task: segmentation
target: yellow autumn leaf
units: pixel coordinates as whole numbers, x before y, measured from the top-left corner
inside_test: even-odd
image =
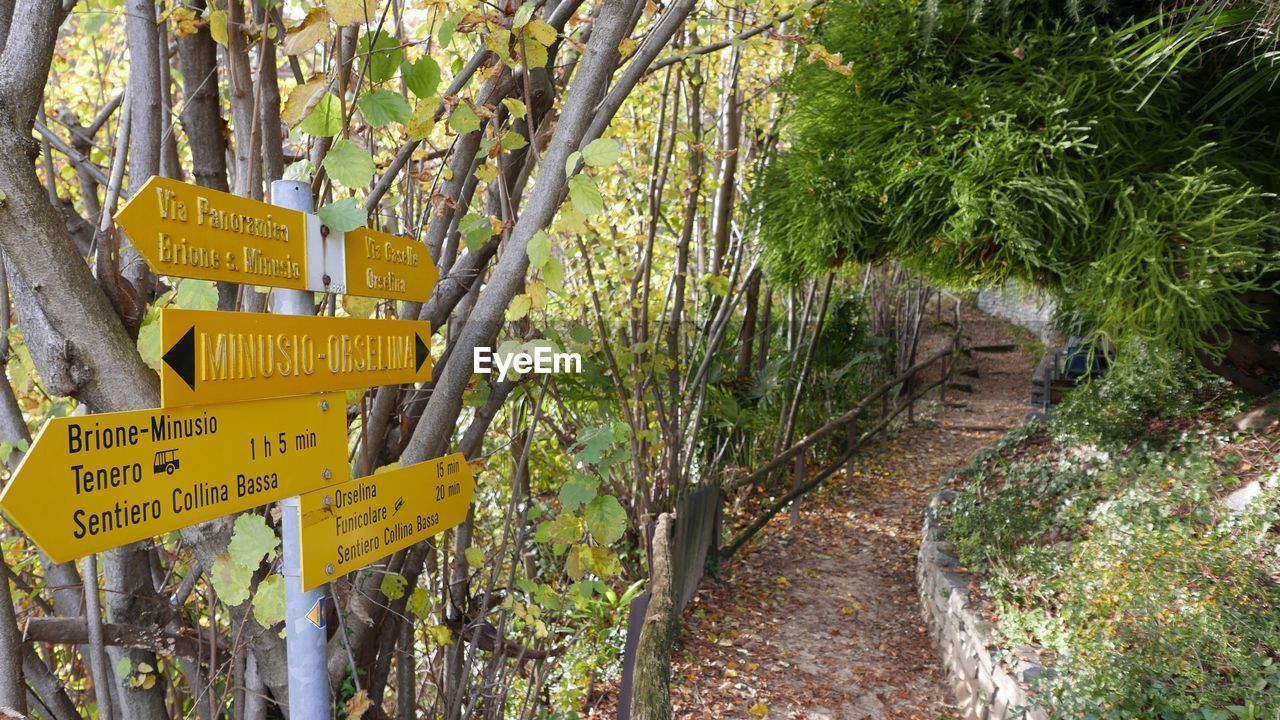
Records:
[[[527,37],[531,37],[545,47],[549,46],[555,42],[557,35],[555,28],[541,20],[536,19],[530,21],[523,30]]]
[[[371,703],[365,690],[360,690],[347,700],[344,707],[348,720],[360,720],[370,707]]]
[[[201,27],[205,25],[207,21],[199,18],[191,8],[183,7],[176,7],[171,11],[170,16],[174,23],[174,32],[175,36],[181,38],[198,32]]]
[[[435,126],[436,122],[434,115],[435,107],[438,101],[434,97],[417,103],[405,128],[410,140],[419,141],[425,139]]]
[[[312,110],[323,94],[328,84],[328,78],[322,75],[315,75],[302,84],[296,87],[289,95],[281,111],[281,117],[290,128],[297,126]]]
[[[327,0],[325,6],[329,14],[337,25],[346,26],[364,23],[369,18],[374,17],[373,8],[368,0]]]
[[[749,709],[750,713],[758,717],[765,717],[768,713],[768,707],[763,703],[758,703]]]
[[[526,294],[530,297],[532,310],[540,310],[545,307],[547,296],[545,284],[539,280],[532,280],[527,283],[526,290]]]
[[[228,21],[226,13],[220,10],[215,10],[210,13],[208,18],[210,34],[215,41],[225,47],[228,43]]]
[[[298,55],[311,50],[319,43],[328,39],[331,35],[328,15],[323,8],[312,8],[301,22],[288,30],[281,45],[282,52],[287,55]]]
[[[514,297],[511,302],[505,313],[505,319],[509,322],[518,321],[526,316],[531,308],[531,299],[529,295],[523,293]]]

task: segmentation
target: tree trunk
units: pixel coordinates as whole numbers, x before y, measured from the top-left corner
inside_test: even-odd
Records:
[[[670,678],[671,651],[678,619],[676,612],[671,566],[672,558],[670,545],[674,524],[673,514],[663,513],[658,518],[653,540],[652,573],[649,583],[650,598],[636,649],[632,683],[631,717],[635,720],[667,720],[671,719]]]
[[[27,712],[27,699],[23,676],[21,645],[22,639],[18,629],[11,592],[9,587],[11,570],[0,556],[0,710],[7,709],[14,711],[21,715]]]
[[[128,196],[132,196],[150,177],[161,173],[161,139],[164,132],[159,40],[155,0],[129,0],[126,5],[126,39],[130,55],[128,85],[130,125],[128,180]],[[119,272],[133,287],[138,297],[145,303],[154,297],[156,277],[128,240],[122,237],[119,253]]]

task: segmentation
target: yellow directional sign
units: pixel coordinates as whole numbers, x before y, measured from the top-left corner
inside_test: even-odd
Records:
[[[438,278],[438,272],[424,245],[410,239],[366,228],[345,232],[345,261],[346,293],[407,301],[426,301]]]
[[[161,311],[162,365],[161,370],[162,406],[169,407],[297,395],[326,391],[428,381],[432,370],[429,354],[430,324],[422,321],[320,317],[166,309]]]
[[[341,394],[329,394],[174,410],[157,409],[56,418],[47,422],[0,497],[0,507],[54,562],[62,562],[330,485],[347,476],[345,399]]]
[[[153,175],[116,215],[117,222],[153,270],[162,275],[298,289],[308,289],[307,247],[308,237],[308,216],[304,213],[166,178]]]
[[[465,457],[459,453],[357,479],[305,495],[300,497],[302,585],[304,589],[310,589],[369,564],[458,524],[465,519],[474,489],[474,478]]]

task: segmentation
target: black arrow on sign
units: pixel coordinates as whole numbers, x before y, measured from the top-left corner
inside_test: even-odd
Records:
[[[194,392],[195,386],[195,373],[194,369],[195,351],[194,325],[163,355],[163,360]]]
[[[416,372],[420,372],[423,365],[429,357],[429,348],[419,334],[415,333],[415,348]]]

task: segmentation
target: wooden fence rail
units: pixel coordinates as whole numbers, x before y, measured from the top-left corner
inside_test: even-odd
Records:
[[[679,499],[674,513],[660,515],[652,543],[653,576],[650,581],[648,602],[637,602],[642,617],[629,618],[628,645],[619,704],[619,720],[666,720],[671,717],[669,686],[669,658],[681,614],[694,595],[707,566],[721,563],[739,550],[776,515],[819,486],[847,462],[847,472],[852,476],[854,455],[877,434],[885,443],[891,422],[905,410],[914,418],[914,402],[935,388],[940,388],[940,397],[945,401],[948,384],[960,368],[959,358],[965,351],[961,340],[960,301],[956,299],[953,332],[947,344],[893,378],[882,383],[849,410],[805,436],[763,466],[746,475],[718,485],[710,482],[699,485]],[[728,542],[720,546],[723,502],[731,492],[770,477],[789,463],[794,466],[791,490],[764,508],[759,515]],[[805,455],[811,447],[843,430],[848,441],[844,454],[807,477]],[[857,423],[876,400],[881,402],[880,416],[871,427],[858,434]],[[940,362],[939,378],[921,387],[915,382],[922,372]]]

